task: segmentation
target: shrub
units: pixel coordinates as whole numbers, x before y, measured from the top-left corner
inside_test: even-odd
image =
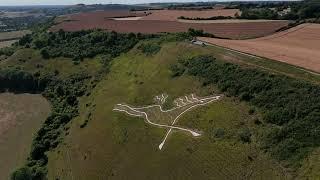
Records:
[[[157,53],[161,50],[161,46],[159,44],[155,43],[141,43],[143,44],[139,45],[138,49],[142,51],[142,52],[148,56],[153,55]]]
[[[224,129],[218,128],[214,130],[214,137],[219,138],[223,138],[225,134],[225,133]]]
[[[247,128],[243,128],[245,129],[241,129],[239,133],[240,140],[245,143],[250,143],[251,141],[251,133],[249,129]]]
[[[31,171],[28,167],[25,167],[18,169],[11,174],[11,180],[32,180],[32,175]]]

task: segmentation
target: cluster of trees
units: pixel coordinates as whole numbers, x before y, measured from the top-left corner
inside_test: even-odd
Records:
[[[42,16],[36,17],[38,16],[26,16],[24,17],[0,17],[0,21],[2,25],[0,27],[0,32],[14,31],[19,30],[24,30],[32,27],[36,25],[47,21],[49,19],[46,17]]]
[[[46,32],[42,32],[35,34],[31,35],[27,35],[19,41],[19,45],[34,48],[39,50],[44,58],[64,57],[71,58],[75,61],[80,61],[84,58],[91,58],[99,54],[107,54],[113,57],[117,57],[120,53],[125,52],[132,48],[139,40],[139,39],[144,37],[132,33],[128,34],[119,34],[115,32],[107,32],[100,30],[93,30],[73,32],[67,32],[60,30],[61,31],[48,33]]]
[[[240,8],[242,12],[241,16],[239,16],[239,18],[244,19],[276,19],[299,20],[309,19],[313,18],[318,19],[320,18],[320,4],[318,0],[304,0],[306,1],[296,2],[289,2],[277,3],[257,4],[253,3],[249,4],[242,4],[242,5],[238,7]],[[286,8],[290,8],[289,12],[282,15],[278,13]]]
[[[238,65],[224,62],[217,60],[210,56],[199,56],[186,60],[182,60],[171,68],[173,72],[173,76],[179,76],[186,73],[187,74],[199,77],[204,80],[204,85],[209,84],[215,84],[222,91],[231,96],[235,96],[250,103],[255,107],[259,109],[263,112],[264,121],[275,126],[266,132],[262,142],[264,148],[270,152],[274,157],[280,160],[285,160],[293,165],[299,165],[300,161],[312,150],[320,146],[320,123],[319,119],[320,115],[320,86],[297,80],[284,76],[271,74],[257,69],[243,68]]]
[[[207,33],[202,30],[200,30],[189,28],[187,34],[186,32],[187,36],[192,37],[198,37],[196,36],[204,37],[208,37],[222,39],[228,39],[230,38],[220,37],[213,34]]]
[[[88,75],[77,74],[72,76],[65,80],[62,80],[55,77],[51,77],[43,93],[44,96],[51,102],[52,106],[52,113],[46,120],[41,128],[37,133],[33,141],[29,158],[25,168],[29,168],[31,172],[32,179],[44,179],[46,172],[46,165],[48,160],[46,152],[52,149],[56,148],[61,141],[65,130],[65,126],[70,120],[78,115],[78,97],[83,96],[88,89],[87,85],[90,78]]]
[[[291,6],[292,11],[283,18],[295,20],[298,19],[303,19],[316,18],[320,18],[320,2],[317,0],[306,0],[302,2],[294,4]]]
[[[4,55],[5,56],[10,56],[15,52],[15,48],[12,46],[10,47],[8,47],[0,48],[0,56]]]
[[[279,17],[277,12],[268,8],[261,8],[257,9],[243,9],[241,15],[237,17],[240,19],[278,19]]]
[[[265,19],[278,20],[276,19],[283,20],[302,20],[314,18],[316,19],[320,19],[320,4],[318,0],[303,0],[305,1],[291,2],[240,2],[242,3],[236,2],[232,2],[225,7],[225,9],[232,9],[237,8],[241,10],[241,15],[236,14],[236,18],[243,19]],[[232,19],[232,17],[228,17],[222,16],[206,18],[190,18],[181,16],[179,19],[194,20],[209,20],[228,19]],[[289,10],[285,13],[282,13],[283,10]],[[314,21],[317,22],[319,21]]]
[[[28,92],[33,92],[31,93],[39,92],[43,91],[45,86],[46,86],[46,80],[42,79],[39,79],[32,74],[25,71],[20,70],[16,69],[0,69],[0,92],[6,92],[6,91],[19,93]]]

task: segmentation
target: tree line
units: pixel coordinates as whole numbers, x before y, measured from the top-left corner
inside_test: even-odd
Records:
[[[27,35],[19,41],[19,45],[22,46],[35,49],[40,50],[42,56],[46,59],[58,57],[62,57],[71,58],[75,61],[80,61],[86,58],[92,58],[99,54],[107,54],[113,57],[117,57],[120,53],[125,52],[132,48],[140,39],[144,38],[144,36],[140,34],[120,34],[116,32],[108,32],[100,30],[86,30],[74,32],[66,32],[62,30],[57,31],[59,32],[42,32],[31,35]]]

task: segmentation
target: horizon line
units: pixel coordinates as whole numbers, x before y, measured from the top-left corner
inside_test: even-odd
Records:
[[[16,7],[25,6],[23,7],[30,6],[71,6],[82,5],[82,4],[87,6],[94,5],[136,5],[155,4],[176,3],[178,4],[193,3],[207,3],[220,2],[224,3],[229,2],[268,2],[285,2],[300,1],[304,1],[302,0],[213,0],[211,1],[206,1],[208,2],[202,1],[191,1],[179,2],[173,1],[161,2],[157,2],[133,3],[104,3],[99,3],[87,4],[83,3],[71,4],[28,4],[10,5],[1,5],[0,3],[0,7]]]

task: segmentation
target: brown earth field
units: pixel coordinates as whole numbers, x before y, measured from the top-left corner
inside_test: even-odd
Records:
[[[156,20],[171,21],[175,21],[179,18],[177,17],[183,16],[189,18],[207,18],[219,16],[227,16],[234,17],[237,12],[240,16],[241,13],[239,9],[226,9],[216,10],[212,9],[210,10],[200,10],[202,11],[196,10],[153,10],[149,11],[151,14],[142,18],[144,20]]]
[[[50,104],[45,98],[40,95],[28,94],[23,94],[1,93],[0,96],[0,179],[9,179],[10,172],[12,172],[18,167],[22,166],[25,162],[30,150],[34,134],[36,133],[50,112]]]
[[[99,19],[100,21],[103,20],[111,18],[124,17],[141,17],[147,15],[142,11],[136,11],[136,12],[124,10],[111,10],[107,11],[98,11],[82,13],[78,13],[66,15],[63,15],[56,18],[55,21],[56,23],[60,23],[64,21],[73,21],[92,20]]]
[[[119,21],[110,19],[110,18],[123,16],[124,17],[129,16],[122,12],[112,13],[111,11],[107,12],[99,11],[101,12],[75,14],[68,16],[66,20],[53,26],[50,31],[57,31],[60,29],[67,31],[75,31],[91,29],[102,29],[110,31],[116,31],[122,33],[127,33],[131,32],[136,33],[153,34],[165,32],[186,32],[190,28],[197,29],[201,29],[208,33],[221,37],[236,39],[241,39],[248,38],[259,37],[271,34],[282,27],[287,25],[288,21],[255,22],[233,23],[220,23],[210,24],[206,23],[202,24],[198,23],[185,23],[173,21],[149,20],[134,20],[136,21],[128,20],[129,21],[123,20]],[[203,11],[196,11],[201,13]],[[136,16],[140,16],[137,13]]]
[[[277,33],[272,35],[260,38],[248,40],[226,40],[211,38],[199,37],[199,40],[227,48],[263,57],[283,62],[300,67],[314,71],[320,73],[320,24],[312,24],[306,23],[282,32]]]

